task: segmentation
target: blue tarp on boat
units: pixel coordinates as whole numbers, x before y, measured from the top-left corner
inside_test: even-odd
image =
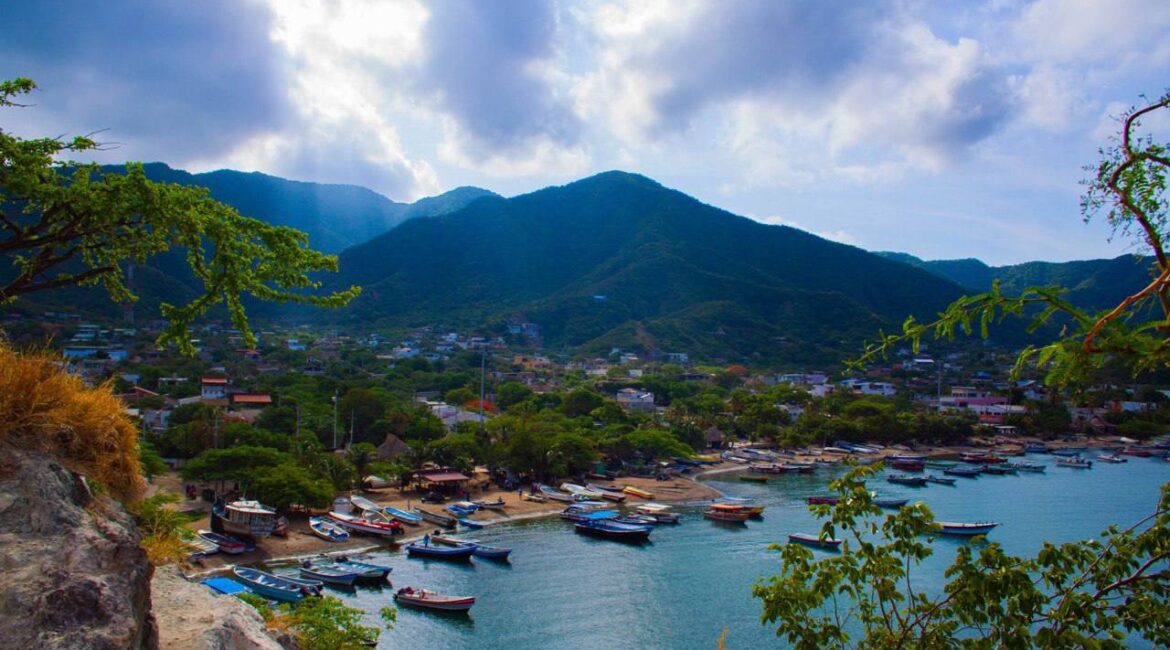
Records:
[[[248,591],[247,587],[229,578],[219,577],[215,578],[206,578],[200,582],[215,591],[227,595],[234,595],[239,593]]]

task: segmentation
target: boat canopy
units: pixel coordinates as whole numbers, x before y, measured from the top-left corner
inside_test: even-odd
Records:
[[[601,520],[610,519],[619,516],[619,512],[612,510],[600,510],[583,514],[581,518],[592,520]]]

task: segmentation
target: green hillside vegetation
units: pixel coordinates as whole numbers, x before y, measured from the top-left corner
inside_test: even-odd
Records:
[[[583,346],[587,350],[619,346],[648,352],[677,350],[711,358],[752,359],[767,363],[789,358],[784,349],[796,348],[810,360],[836,359],[877,328],[897,324],[908,313],[932,313],[962,292],[958,285],[913,268],[788,227],[764,225],[705,204],[639,175],[611,171],[561,187],[553,187],[510,199],[483,198],[456,212],[433,219],[414,220],[342,254],[338,284],[361,283],[367,291],[349,310],[333,316],[355,322],[414,325],[436,322],[475,324],[518,315],[540,325],[546,346]]]

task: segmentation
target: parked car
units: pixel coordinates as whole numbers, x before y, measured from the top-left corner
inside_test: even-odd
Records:
[[[422,501],[430,503],[440,503],[445,501],[446,497],[440,493],[433,491],[429,491],[422,497]]]

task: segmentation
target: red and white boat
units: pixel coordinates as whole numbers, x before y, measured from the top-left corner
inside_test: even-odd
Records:
[[[445,596],[429,590],[415,587],[403,587],[395,592],[394,599],[398,604],[445,611],[458,611],[467,612],[475,602],[475,598],[468,596]]]
[[[374,521],[347,514],[331,511],[327,515],[341,526],[351,531],[380,536],[390,537],[402,534],[404,530],[401,524],[397,521]]]
[[[752,516],[751,510],[745,506],[720,503],[715,503],[710,506],[704,512],[704,517],[718,521],[744,523]]]

